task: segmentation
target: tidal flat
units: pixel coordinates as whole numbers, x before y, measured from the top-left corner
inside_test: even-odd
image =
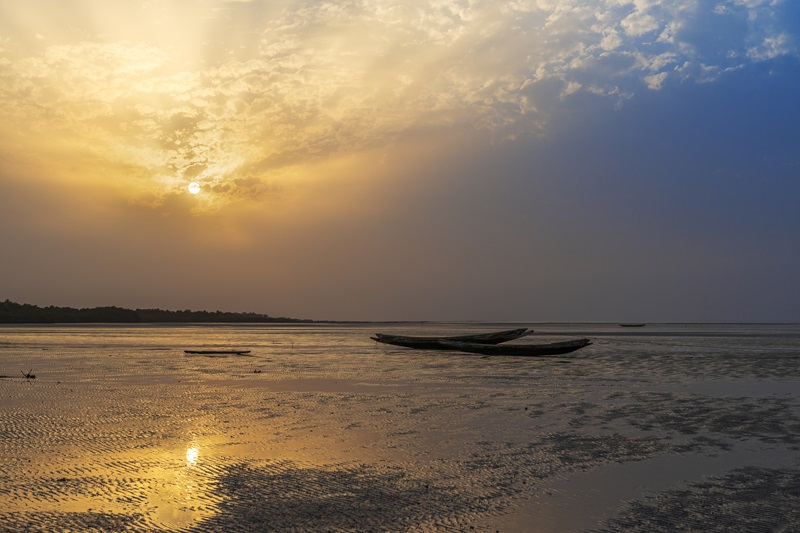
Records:
[[[594,344],[566,356],[546,358],[498,357],[393,348],[368,339],[376,331],[410,334],[460,334],[505,329],[507,324],[370,324],[147,326],[1,326],[0,336],[0,398],[0,531],[242,532],[265,531],[472,531],[507,532],[800,531],[800,325],[651,325],[631,331],[616,324],[524,324],[537,332],[515,343],[537,343],[589,336]],[[187,349],[248,349],[250,354],[209,356],[186,354]]]

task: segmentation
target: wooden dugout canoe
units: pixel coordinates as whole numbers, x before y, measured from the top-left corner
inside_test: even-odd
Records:
[[[464,352],[486,355],[509,356],[527,356],[531,357],[540,356],[544,356],[561,355],[573,352],[592,343],[589,338],[582,338],[552,343],[531,345],[515,344],[487,345],[442,340],[441,344],[445,346],[449,350],[456,350]]]
[[[188,354],[199,355],[245,355],[250,353],[250,350],[184,350],[184,353]]]
[[[443,342],[460,342],[484,345],[495,345],[520,338],[533,333],[533,331],[526,328],[520,328],[509,330],[480,334],[455,336],[433,337],[406,336],[377,333],[371,339],[382,343],[411,348],[420,349],[453,349],[446,346]]]

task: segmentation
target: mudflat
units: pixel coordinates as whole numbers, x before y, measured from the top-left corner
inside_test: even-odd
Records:
[[[568,356],[544,359],[448,354],[379,346],[368,339],[372,326],[241,329],[209,326],[194,328],[4,328],[0,335],[0,434],[0,531],[504,531],[800,531],[800,347],[796,327],[723,331],[660,329],[632,334],[603,326],[557,326],[534,341],[553,341],[578,333],[592,338],[594,344]],[[249,350],[248,356],[188,357],[184,349]]]

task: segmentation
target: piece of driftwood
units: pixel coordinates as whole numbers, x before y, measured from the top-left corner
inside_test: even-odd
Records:
[[[21,377],[25,379],[35,379],[36,375],[32,373],[32,369],[27,373],[23,372],[25,371],[20,371],[20,372],[22,376]],[[0,379],[5,379],[18,378],[19,376],[4,375],[0,375]]]

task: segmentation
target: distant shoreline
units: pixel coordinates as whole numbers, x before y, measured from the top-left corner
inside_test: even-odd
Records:
[[[113,306],[89,308],[76,308],[51,306],[41,307],[30,304],[21,304],[6,300],[0,303],[0,324],[88,324],[92,323],[109,324],[187,323],[219,323],[286,324],[319,323],[314,320],[283,317],[274,317],[264,314],[215,311],[197,311],[187,310],[173,311],[157,309],[129,309]]]
[[[799,321],[740,321],[724,322],[716,321],[676,322],[672,321],[654,322],[578,321],[504,320],[498,321],[476,320],[325,320],[273,317],[269,315],[249,312],[239,312],[145,309],[130,309],[113,306],[88,308],[77,308],[50,306],[42,307],[30,304],[20,304],[7,299],[0,302],[0,324],[34,325],[39,324],[241,324],[377,324],[389,325],[506,324],[537,325],[541,327],[574,325],[597,326],[617,326],[630,335],[645,325],[657,329],[664,326],[762,325],[800,325]]]

